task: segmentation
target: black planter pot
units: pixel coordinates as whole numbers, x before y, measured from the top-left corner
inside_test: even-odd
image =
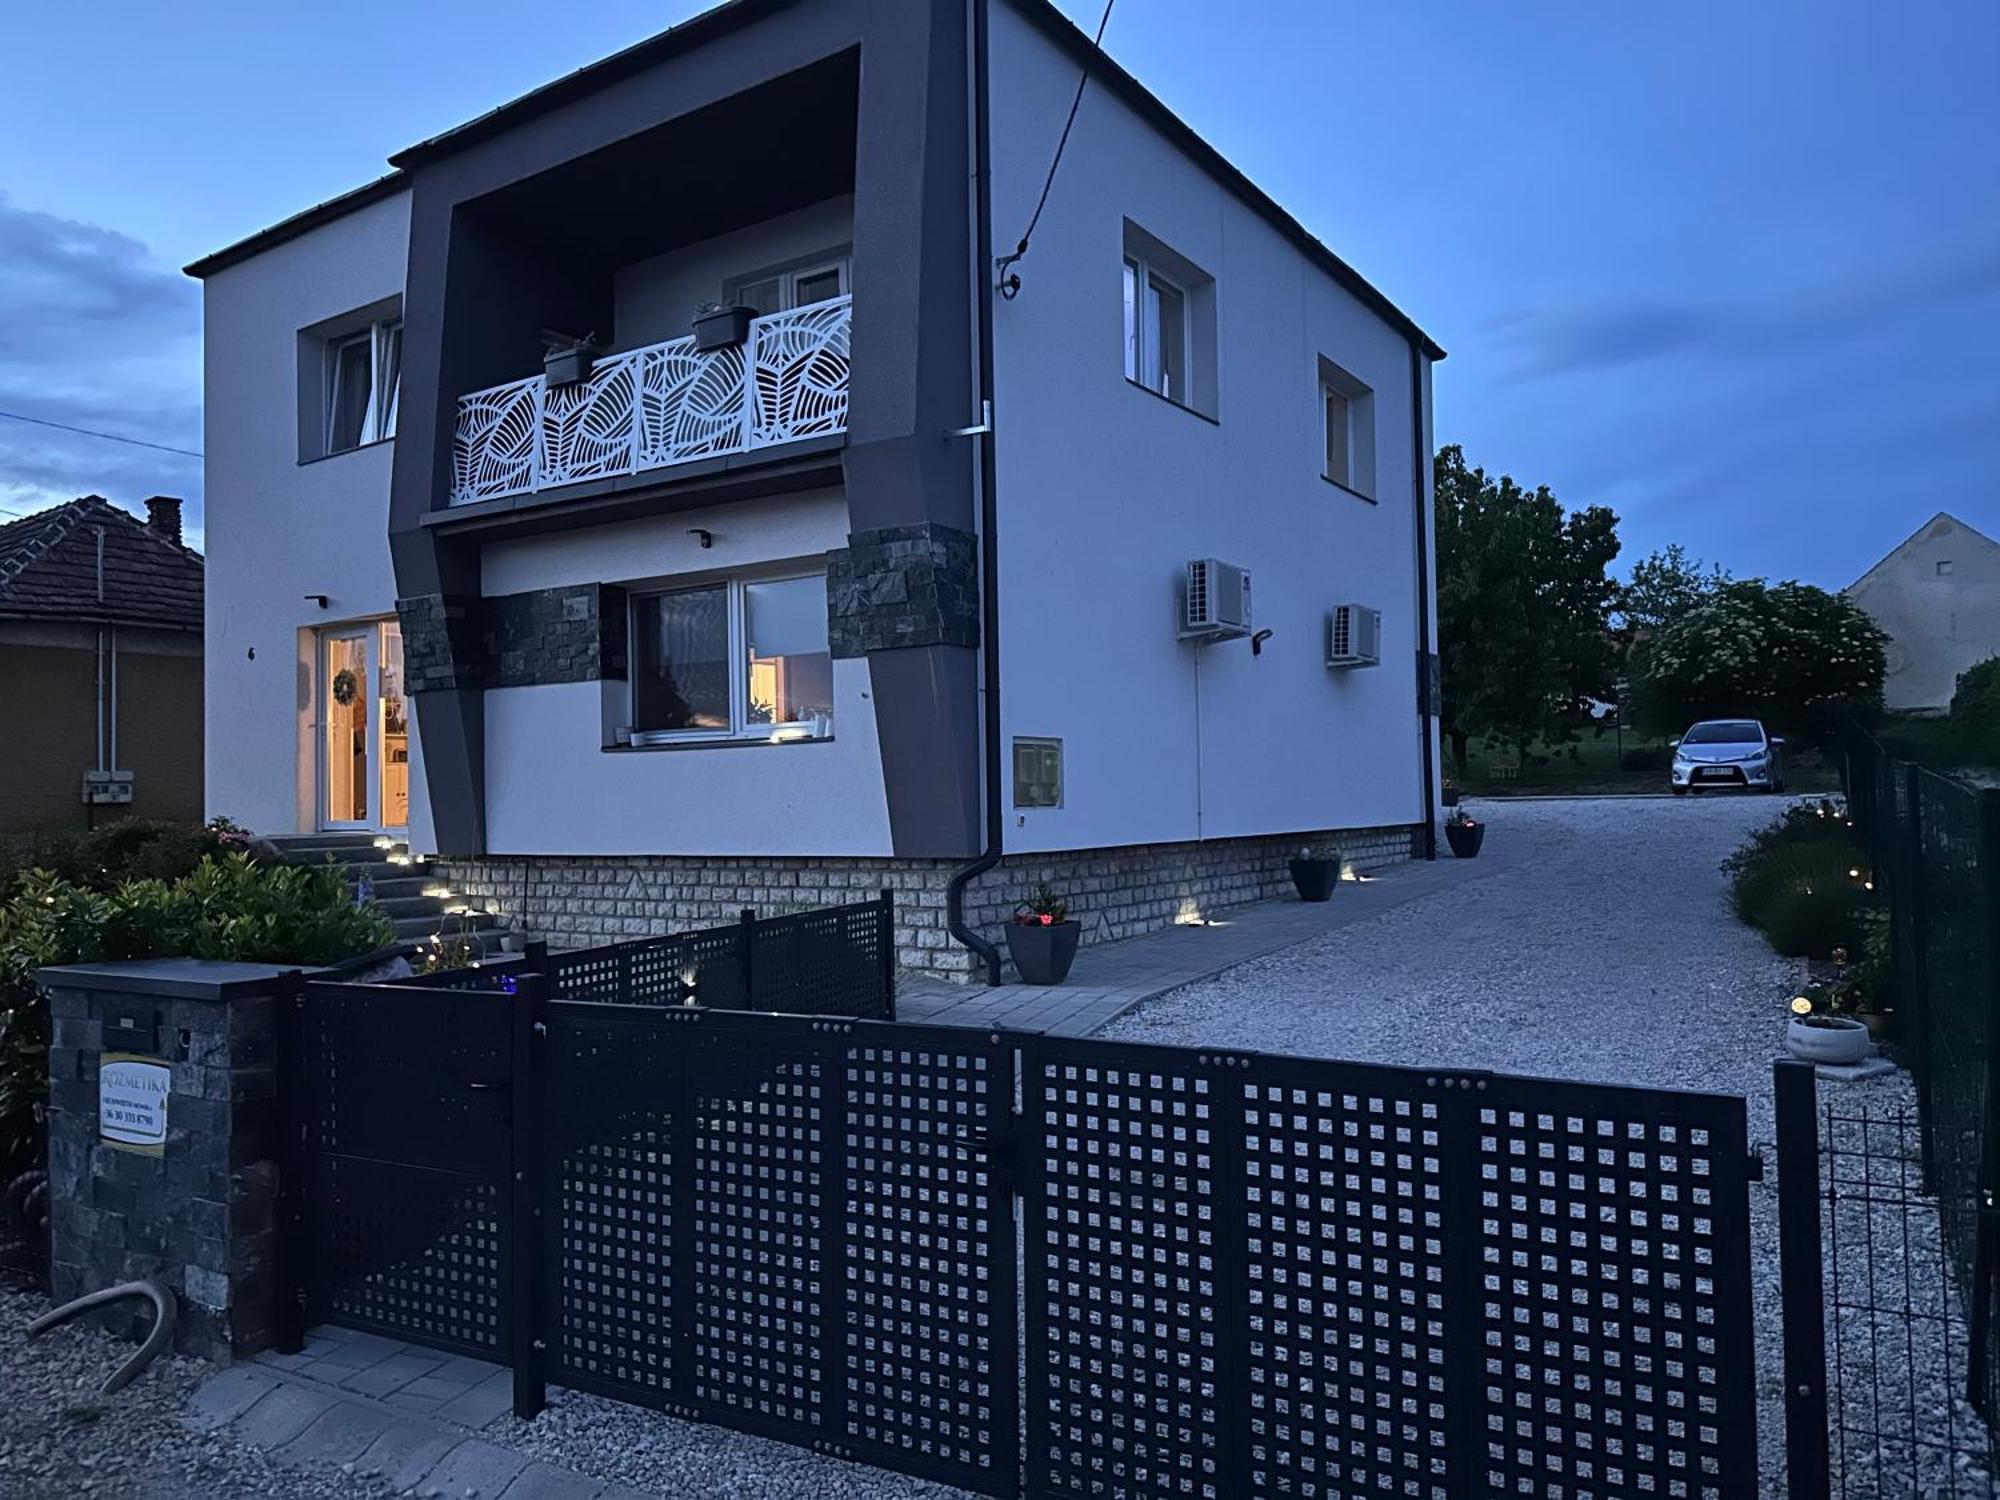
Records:
[[[1329,901],[1339,878],[1339,862],[1333,859],[1295,858],[1290,861],[1290,874],[1301,902],[1315,903]]]
[[[587,345],[578,345],[566,349],[551,351],[545,355],[545,374],[548,384],[556,386],[578,383],[588,378],[592,365],[593,350]]]
[[[1449,809],[1455,807],[1459,804],[1461,797],[1461,792],[1459,788],[1451,786],[1445,786],[1442,792],[1442,805]]]
[[[751,320],[756,315],[754,309],[740,305],[733,305],[700,315],[693,321],[692,328],[698,352],[707,352],[741,345],[746,341]]]
[[[1465,824],[1447,823],[1445,829],[1447,840],[1455,856],[1461,858],[1475,858],[1480,850],[1486,830],[1484,823]]]
[[[1042,986],[1058,985],[1067,975],[1076,955],[1080,940],[1080,923],[1074,919],[1050,925],[1011,923],[1005,928],[1008,948],[1023,983]]]

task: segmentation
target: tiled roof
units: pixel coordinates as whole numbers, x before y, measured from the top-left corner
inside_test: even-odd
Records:
[[[203,561],[199,553],[166,537],[130,513],[93,494],[0,526],[0,617],[107,620],[199,631],[203,622]],[[100,529],[104,537],[102,591],[100,599],[97,538]]]

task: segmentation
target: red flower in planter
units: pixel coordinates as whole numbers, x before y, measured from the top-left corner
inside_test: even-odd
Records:
[[[1054,918],[1052,914],[1044,912],[1038,915],[1041,925],[1048,926],[1054,925]]]

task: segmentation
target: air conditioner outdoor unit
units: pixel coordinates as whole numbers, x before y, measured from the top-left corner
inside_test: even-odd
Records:
[[[1328,618],[1327,667],[1340,669],[1379,665],[1380,660],[1380,630],[1381,614],[1379,610],[1358,604],[1335,605]]]
[[[1251,632],[1251,580],[1248,570],[1212,559],[1200,559],[1188,561],[1179,632],[1180,639],[1208,642],[1239,638]]]

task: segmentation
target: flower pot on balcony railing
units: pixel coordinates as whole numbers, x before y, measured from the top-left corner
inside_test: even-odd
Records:
[[[558,386],[579,383],[589,378],[595,348],[593,339],[588,337],[568,345],[549,349],[545,354],[545,377],[549,385]]]
[[[747,339],[751,321],[756,315],[756,309],[743,305],[706,303],[697,308],[692,325],[697,351],[708,352],[742,345]]]

